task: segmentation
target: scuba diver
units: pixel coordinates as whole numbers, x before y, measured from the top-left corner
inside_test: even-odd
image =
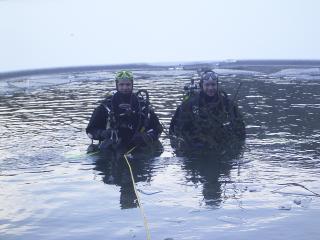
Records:
[[[182,140],[182,144],[190,146],[197,147],[216,148],[227,143],[231,139],[245,140],[245,125],[241,114],[236,103],[229,99],[226,93],[220,88],[218,74],[211,70],[208,70],[200,75],[200,92],[194,94],[182,102],[182,103],[177,109],[170,123],[170,134]]]
[[[118,149],[120,147],[128,149],[137,146],[144,146],[157,141],[162,131],[162,127],[157,116],[151,108],[149,101],[149,96],[147,91],[141,90],[136,93],[133,93],[133,82],[134,78],[132,72],[128,71],[121,71],[116,74],[115,80],[116,84],[116,92],[112,96],[108,96],[102,102],[94,111],[87,127],[86,132],[90,139],[92,139],[92,143],[88,148],[87,152],[101,151],[109,149],[114,150]],[[98,140],[99,144],[93,144],[93,140]]]

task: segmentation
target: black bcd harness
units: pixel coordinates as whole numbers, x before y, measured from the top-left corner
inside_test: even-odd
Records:
[[[138,117],[138,123],[134,130],[131,123],[124,124],[119,122],[117,118],[114,108],[114,95],[109,99],[102,104],[105,108],[108,114],[107,113],[106,125],[106,129],[110,129],[110,139],[104,140],[102,143],[106,141],[109,145],[116,146],[121,143],[121,139],[118,135],[119,129],[121,127],[125,127],[135,132],[140,131],[144,131],[147,127],[149,123],[150,115],[150,108],[149,95],[147,90],[140,90],[131,97],[136,97],[138,102],[138,109],[132,109],[132,99],[130,100],[130,104],[119,104],[119,108],[121,109],[122,113],[117,117],[120,118],[130,118],[135,115],[139,116]]]

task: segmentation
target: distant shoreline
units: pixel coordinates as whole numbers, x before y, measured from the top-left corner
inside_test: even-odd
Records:
[[[0,80],[5,79],[27,76],[35,75],[52,74],[61,73],[82,72],[102,70],[116,71],[121,69],[134,70],[141,70],[145,69],[154,70],[166,70],[173,67],[179,66],[186,70],[196,70],[203,67],[218,68],[228,68],[241,69],[245,67],[247,69],[259,69],[270,66],[289,67],[299,68],[300,67],[320,67],[320,60],[227,60],[225,61],[211,61],[191,62],[179,63],[153,64],[148,64],[144,63],[138,64],[123,64],[107,65],[85,66],[61,67],[50,68],[36,69],[25,70],[5,72],[0,72]]]
[[[153,66],[146,64],[124,64],[122,65],[107,65],[87,66],[83,66],[63,67],[47,68],[39,69],[35,69],[16,71],[6,72],[0,73],[0,80],[3,79],[14,78],[18,77],[35,75],[52,74],[62,73],[83,72],[91,71],[104,70],[113,70],[126,69],[130,70],[151,68],[155,69],[156,68],[161,69],[166,67],[158,66],[160,67]]]

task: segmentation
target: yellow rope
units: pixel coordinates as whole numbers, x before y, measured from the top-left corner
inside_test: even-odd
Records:
[[[144,212],[143,206],[142,205],[136,188],[136,184],[133,176],[132,169],[127,157],[136,147],[136,146],[132,148],[129,151],[124,154],[124,157],[128,166],[130,173],[132,181],[133,187],[138,203],[139,208],[142,216],[144,220],[144,226],[146,230],[147,240],[151,240],[150,231],[148,226],[148,222]],[[93,155],[99,152],[100,151],[96,151],[96,152],[87,153],[87,155]]]
[[[144,220],[144,225],[146,230],[147,240],[151,240],[149,227],[148,226],[148,222],[144,212],[142,204],[141,204],[139,196],[136,188],[136,184],[134,179],[132,171],[131,166],[127,158],[127,155],[131,153],[136,147],[131,148],[128,152],[124,154],[124,157],[128,166],[130,173],[133,185],[134,190],[138,203],[138,205],[140,209],[141,214]]]

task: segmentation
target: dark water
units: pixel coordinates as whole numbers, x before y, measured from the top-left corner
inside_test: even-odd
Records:
[[[159,149],[135,154],[130,159],[134,176],[150,229],[152,239],[317,239],[320,233],[317,222],[320,215],[320,148],[320,68],[304,66],[295,67],[267,65],[254,70],[245,66],[239,70],[221,67],[217,70],[221,75],[221,84],[232,97],[239,83],[243,83],[238,96],[238,102],[244,115],[247,126],[247,138],[244,145],[221,152],[187,154],[173,149],[165,132],[161,135]],[[140,214],[127,166],[123,159],[117,160],[103,156],[89,156],[84,153],[89,142],[84,130],[92,111],[98,101],[102,99],[106,92],[114,88],[112,71],[90,71],[92,72],[56,74],[41,76],[31,76],[1,81],[0,122],[1,137],[0,142],[0,239],[146,239],[143,220]],[[155,70],[141,69],[134,72],[138,77],[134,88],[149,89],[152,105],[167,129],[174,110],[181,100],[183,86],[197,72],[190,70]]]

